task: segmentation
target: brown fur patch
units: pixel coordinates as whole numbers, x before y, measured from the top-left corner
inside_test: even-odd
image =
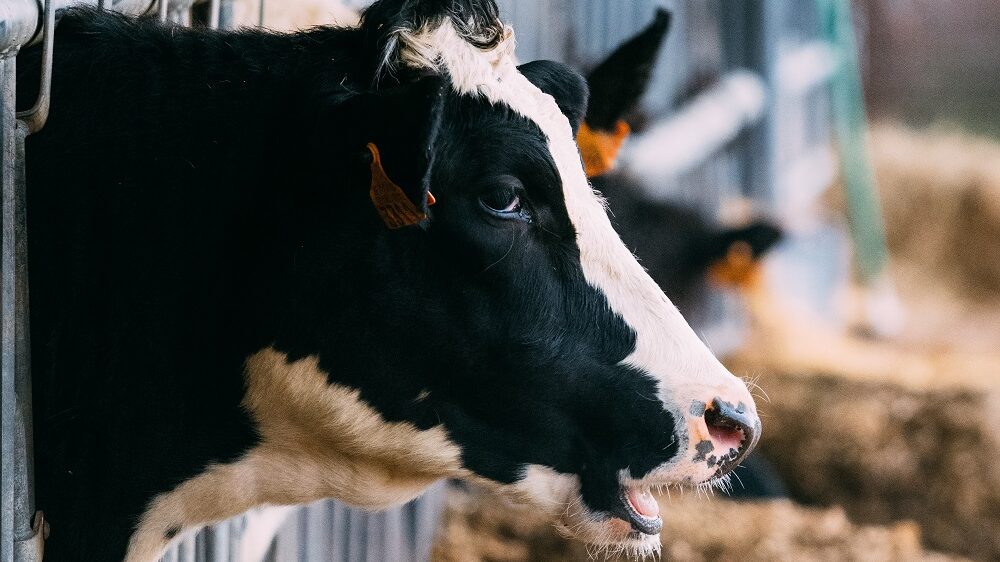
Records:
[[[212,465],[199,475],[152,501],[131,540],[126,562],[154,562],[170,542],[163,537],[177,526],[185,530],[220,521],[261,505],[293,505],[331,497],[364,508],[380,509],[407,501],[438,479],[461,475],[460,453],[441,426],[422,431],[407,423],[387,423],[380,414],[362,401],[357,390],[329,383],[315,356],[288,363],[286,354],[267,348],[248,358],[246,370],[247,390],[243,403],[257,424],[262,442],[234,464]]]

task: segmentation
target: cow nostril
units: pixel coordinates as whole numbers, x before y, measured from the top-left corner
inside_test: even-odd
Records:
[[[757,416],[749,412],[745,404],[740,403],[735,406],[719,398],[715,398],[710,408],[705,411],[704,418],[710,435],[715,447],[723,455],[718,459],[719,467],[719,475],[726,474],[749,454],[759,438],[760,424]]]

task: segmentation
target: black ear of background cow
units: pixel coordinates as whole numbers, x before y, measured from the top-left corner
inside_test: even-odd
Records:
[[[398,56],[400,47],[399,34],[434,26],[449,19],[461,38],[482,49],[489,49],[497,46],[504,39],[505,29],[499,17],[499,8],[494,0],[379,0],[366,9],[362,16],[361,23],[366,53],[375,57],[370,63],[373,81],[377,79],[383,69],[393,73],[399,66]]]
[[[659,7],[653,22],[639,34],[622,45],[590,72],[587,78],[590,89],[590,103],[587,111],[586,122],[592,129],[608,131],[613,130],[617,121],[623,118],[639,101],[646,91],[658,53],[669,29],[671,18],[671,13]]]
[[[573,128],[574,136],[582,122],[588,105],[588,85],[579,74],[564,64],[552,61],[541,60],[518,66],[519,70],[527,79],[544,92],[552,96],[562,112],[569,120]]]
[[[725,257],[732,246],[737,243],[744,243],[748,245],[753,259],[758,259],[764,255],[783,238],[783,231],[771,222],[760,220],[743,227],[725,230],[716,235],[713,241],[710,256],[713,261]]]

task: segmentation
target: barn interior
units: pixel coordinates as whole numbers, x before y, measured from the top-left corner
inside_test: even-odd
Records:
[[[519,58],[562,60],[586,72],[650,23],[658,8],[668,8],[674,16],[642,100],[624,117],[631,130],[613,171],[637,186],[644,205],[675,205],[722,229],[739,229],[763,220],[780,228],[782,239],[759,254],[747,240],[733,241],[689,282],[680,310],[731,371],[751,383],[765,428],[753,462],[736,470],[731,489],[668,488],[657,498],[664,516],[661,558],[673,561],[742,560],[1000,560],[1000,111],[1000,3],[990,0],[955,3],[912,0],[629,0],[498,0],[502,16],[517,32]],[[563,537],[529,510],[466,484],[443,482],[407,506],[372,515],[334,502],[250,513],[187,538],[167,553],[166,562],[423,560],[494,562],[628,559]],[[258,25],[285,32],[317,25],[355,25],[366,0],[292,0],[132,1],[109,2],[111,9],[158,15],[182,24],[231,28]],[[632,248],[640,258],[660,250],[654,245]],[[4,408],[10,408],[14,389],[4,386]]]

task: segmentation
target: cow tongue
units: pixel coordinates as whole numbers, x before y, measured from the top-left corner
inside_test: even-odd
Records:
[[[635,487],[629,487],[627,491],[627,499],[630,505],[635,512],[644,517],[652,519],[659,516],[659,506],[656,500],[650,492],[646,489],[639,489]]]

